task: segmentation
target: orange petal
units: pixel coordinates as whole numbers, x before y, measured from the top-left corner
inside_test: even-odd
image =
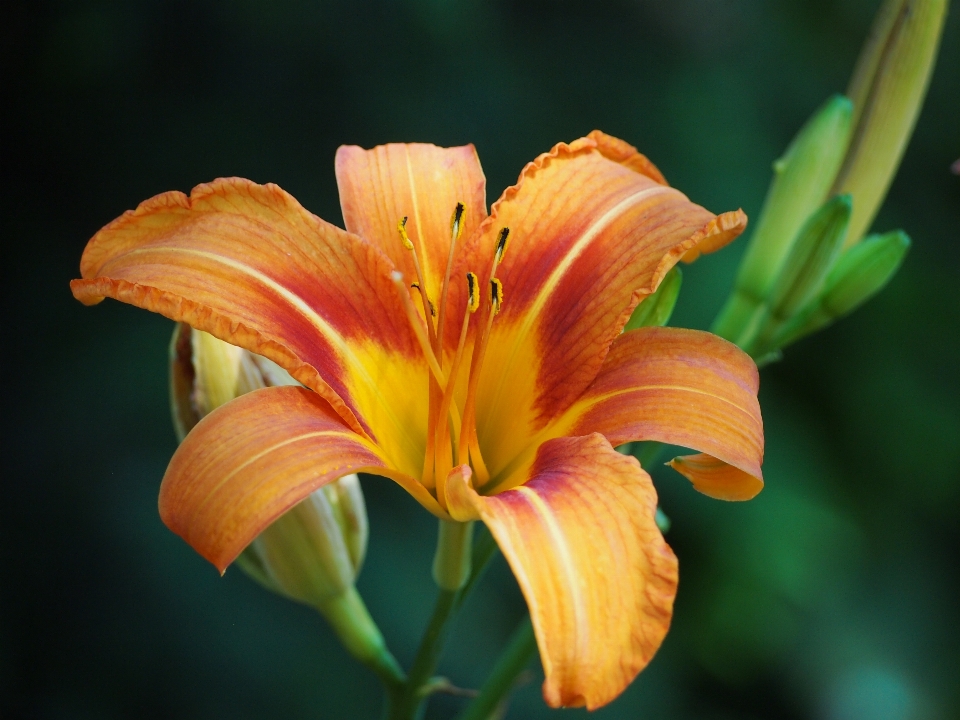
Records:
[[[688,478],[700,492],[723,500],[745,500],[754,497],[763,487],[761,467],[764,447],[763,425],[757,395],[760,380],[753,360],[736,346],[710,333],[674,328],[647,327],[625,333],[614,342],[600,372],[588,391],[570,410],[555,432],[566,434],[602,433],[614,445],[636,440],[653,440],[699,450],[706,454],[677,458],[671,465]]]
[[[747,226],[747,217],[743,211],[739,210],[726,212],[719,215],[709,224],[702,229],[699,236],[688,251],[682,255],[681,260],[686,263],[690,263],[696,260],[702,254],[709,254],[725,246],[741,234]]]
[[[510,243],[498,274],[503,283],[504,305],[495,322],[480,383],[477,411],[480,446],[492,474],[496,474],[525,448],[525,441],[578,398],[596,376],[610,343],[616,338],[638,301],[657,288],[664,275],[687,251],[721,233],[727,241],[731,230],[707,210],[690,202],[683,194],[604,156],[593,139],[585,138],[568,145],[562,144],[524,168],[518,185],[507,190],[480,231],[479,244],[491,252],[500,226],[511,227]]]
[[[168,467],[161,486],[159,502],[161,517],[168,526],[222,572],[262,530],[317,488],[351,473],[364,472],[385,475],[397,481],[428,509],[445,518],[446,514],[418,482],[389,468],[388,462],[376,445],[351,430],[319,395],[301,387],[259,389],[229,402],[200,421],[179,446]]]
[[[425,424],[418,404],[407,402],[414,389],[426,392],[426,365],[389,277],[393,265],[378,249],[310,214],[291,196],[275,185],[260,186],[244,179],[222,179],[195,188],[189,197],[176,191],[156,196],[104,227],[88,244],[81,262],[82,279],[70,283],[75,296],[90,305],[108,296],[155,311],[274,360],[301,382],[322,395],[354,430],[375,436],[394,462],[412,468],[422,460],[423,439],[409,433]]]
[[[544,698],[551,707],[586,705],[591,710],[614,700],[649,662],[660,645],[669,627],[677,584],[677,560],[654,523],[657,497],[649,477],[635,459],[618,454],[601,435],[553,439],[540,447],[526,484],[489,498],[476,494],[461,469],[454,469],[447,481],[447,503],[453,517],[464,520],[479,517],[487,524],[511,566],[529,606],[545,674]]]
[[[670,461],[669,465],[689,479],[696,489],[710,497],[732,501],[749,500],[756,496],[762,488],[762,479],[754,477],[744,471],[707,454],[702,453],[677,457]]]
[[[646,156],[642,154],[633,146],[622,140],[606,134],[598,130],[594,130],[587,137],[597,142],[597,149],[606,157],[650,178],[659,184],[668,185],[667,181],[659,170]]]
[[[465,205],[464,228],[460,242],[464,243],[486,216],[485,180],[474,145],[449,148],[418,144],[387,144],[368,150],[355,146],[340,146],[336,156],[336,173],[346,228],[381,248],[410,282],[416,279],[411,253],[403,247],[397,228],[398,220],[407,216],[406,230],[418,254],[430,299],[437,304],[448,260],[451,238],[451,217],[458,202]],[[460,253],[453,278],[462,285],[465,270],[460,266],[466,259]],[[461,307],[451,315],[458,321],[464,311]],[[458,323],[450,323],[451,332],[455,334],[459,327]]]

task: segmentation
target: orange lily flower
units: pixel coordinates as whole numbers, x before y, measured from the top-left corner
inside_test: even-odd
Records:
[[[391,477],[441,520],[485,521],[515,573],[529,606],[546,677],[543,696],[550,705],[599,707],[615,698],[650,660],[668,630],[677,583],[677,560],[655,524],[656,492],[638,461],[613,449],[633,440],[656,440],[701,451],[671,462],[701,492],[723,499],[749,499],[762,488],[763,437],[756,366],[740,349],[708,333],[663,327],[620,332],[638,302],[653,292],[674,263],[720,248],[742,232],[747,220],[741,210],[715,216],[667,185],[659,171],[632,146],[596,131],[570,144],[560,144],[531,163],[486,215],[484,177],[473,146],[443,149],[421,144],[339,148],[335,164],[346,231],[313,216],[279,187],[229,178],[151,198],[98,231],[84,252],[73,294],[89,305],[110,297],[163,314],[276,361],[305,386],[262,389],[238,398],[205,417],[179,446],[162,481],[159,505],[164,522],[222,571],[270,523],[320,486],[356,471]]]

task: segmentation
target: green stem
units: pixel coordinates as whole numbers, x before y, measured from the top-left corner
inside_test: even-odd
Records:
[[[480,693],[460,716],[457,720],[487,720],[505,699],[514,687],[518,676],[527,666],[538,650],[529,614],[527,615],[514,631],[508,644],[498,660],[491,674],[481,689]]]
[[[440,589],[431,618],[422,639],[406,682],[401,692],[394,696],[388,694],[388,707],[386,717],[390,720],[410,720],[422,717],[426,697],[421,694],[421,689],[431,678],[438,662],[450,628],[449,621],[457,605],[458,592]]]
[[[422,717],[429,692],[428,688],[450,630],[450,621],[493,553],[495,541],[491,550],[488,546],[492,540],[487,532],[481,535],[481,543],[475,552],[472,545],[474,523],[459,523],[440,520],[438,542],[433,568],[434,577],[439,587],[439,591],[433,612],[406,680],[398,692],[391,692],[388,686],[387,706],[385,716],[389,720],[415,720]],[[474,565],[474,556],[479,563]]]

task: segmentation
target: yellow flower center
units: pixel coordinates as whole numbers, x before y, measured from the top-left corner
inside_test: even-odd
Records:
[[[449,470],[458,465],[469,464],[473,470],[475,486],[480,487],[489,480],[489,473],[483,460],[477,438],[475,403],[479,378],[493,322],[503,303],[503,286],[495,274],[505,252],[510,234],[509,228],[503,227],[498,234],[490,271],[490,309],[485,322],[476,335],[467,373],[467,390],[462,419],[454,399],[454,393],[461,368],[471,317],[480,307],[479,279],[474,272],[466,272],[467,300],[457,346],[448,371],[443,366],[443,351],[444,325],[448,309],[448,292],[457,243],[463,231],[465,206],[458,202],[451,217],[451,243],[438,306],[429,296],[416,249],[406,230],[407,217],[400,219],[397,226],[402,244],[411,253],[417,278],[408,287],[401,273],[395,271],[392,276],[409,321],[418,340],[430,370],[428,423],[425,454],[421,482],[436,495],[439,502],[445,507],[443,487]],[[421,298],[423,315],[416,310],[411,297],[411,289]]]

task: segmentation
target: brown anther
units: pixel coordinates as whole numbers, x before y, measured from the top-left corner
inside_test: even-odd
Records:
[[[510,234],[510,230],[508,227],[504,227],[499,231],[495,254],[495,260],[498,265],[501,262],[507,246]]]
[[[479,295],[477,291],[478,279],[476,275],[472,272],[467,272],[466,274],[468,287],[468,308],[470,313],[474,313],[479,307]]]
[[[413,250],[414,246],[407,233],[405,228],[408,218],[409,217],[405,216],[398,222],[398,230],[400,234],[403,245],[408,250]]]
[[[451,220],[451,236],[454,243],[459,239],[463,231],[463,220],[465,211],[465,207],[463,203],[458,202],[453,213]]]
[[[496,278],[491,278],[491,301],[493,313],[496,314],[500,311],[503,301],[503,287],[501,281]]]

